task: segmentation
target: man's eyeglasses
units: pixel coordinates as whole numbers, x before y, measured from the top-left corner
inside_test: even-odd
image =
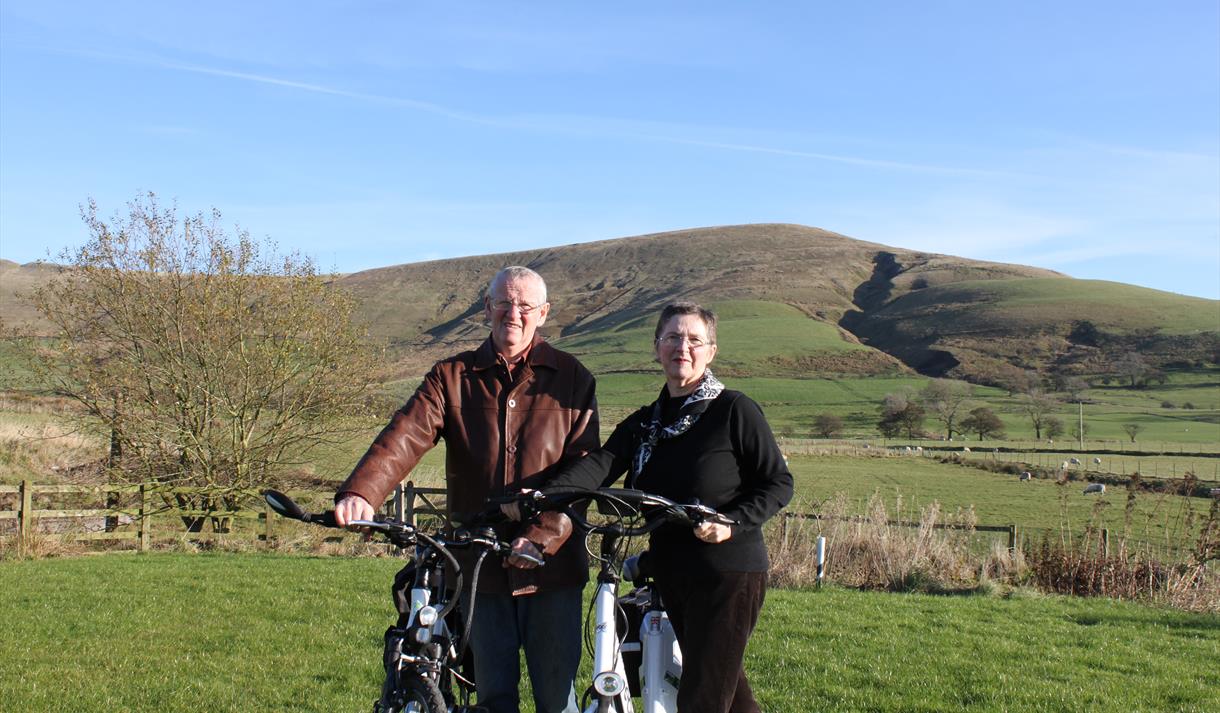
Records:
[[[657,341],[667,347],[672,348],[680,348],[684,342],[692,349],[699,349],[711,343],[701,338],[672,333],[661,336]]]
[[[521,315],[529,315],[540,309],[545,303],[541,303],[537,305],[531,305],[527,303],[520,303],[506,300],[492,302],[492,307],[499,312],[507,313],[515,306]]]

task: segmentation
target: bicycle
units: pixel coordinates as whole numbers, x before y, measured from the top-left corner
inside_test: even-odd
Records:
[[[663,497],[636,490],[602,488],[595,491],[579,489],[554,489],[514,497],[526,519],[535,511],[558,510],[567,514],[588,540],[595,534],[602,534],[597,582],[590,613],[592,621],[586,623],[587,646],[593,655],[593,678],[581,701],[583,713],[635,713],[634,697],[640,698],[642,713],[673,713],[676,709],[677,690],[682,670],[682,653],[647,564],[647,551],[635,557],[625,557],[629,539],[647,534],[669,522],[695,527],[707,521],[733,526],[732,520],[699,503],[680,504]],[[612,518],[608,523],[594,524],[571,506],[585,500],[596,502],[601,513]],[[625,576],[635,587],[625,596],[618,596],[618,586]],[[643,524],[624,524],[643,519]]]
[[[383,662],[386,673],[380,697],[374,704],[374,713],[476,713],[487,710],[470,704],[476,686],[461,666],[468,646],[480,568],[488,553],[509,554],[512,545],[499,539],[490,524],[503,519],[498,509],[459,519],[465,524],[448,535],[438,532],[428,534],[414,526],[390,518],[352,521],[350,526],[365,528],[379,534],[397,548],[413,550],[412,562],[399,573],[394,590],[400,620],[386,630]],[[283,493],[271,489],[264,492],[266,503],[281,516],[325,527],[337,527],[333,511],[307,513]],[[465,576],[451,549],[473,547],[480,551],[472,572],[471,596],[464,619],[456,616]],[[400,597],[399,580],[411,579],[410,595]],[[456,575],[453,587],[446,587],[446,566]],[[544,562],[522,553],[516,555],[540,565]]]

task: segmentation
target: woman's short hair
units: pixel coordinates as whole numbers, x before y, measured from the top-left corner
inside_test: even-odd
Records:
[[[661,312],[655,331],[654,340],[660,340],[663,328],[668,321],[675,316],[694,315],[699,317],[706,327],[709,343],[716,344],[716,336],[717,317],[714,312],[690,301],[681,301],[667,304]]]

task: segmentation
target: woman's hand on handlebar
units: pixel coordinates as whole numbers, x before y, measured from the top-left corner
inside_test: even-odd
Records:
[[[694,530],[695,536],[701,541],[713,544],[723,542],[731,538],[732,534],[732,530],[730,526],[723,524],[707,521],[698,525]]]
[[[335,507],[334,512],[336,524],[340,527],[348,527],[350,522],[357,520],[371,520],[375,517],[376,511],[370,503],[361,496],[349,493],[339,500]]]
[[[513,521],[520,521],[524,518],[519,501],[515,500],[500,504],[501,512],[509,519]],[[536,491],[529,489],[522,489],[520,492],[521,495],[527,495]]]

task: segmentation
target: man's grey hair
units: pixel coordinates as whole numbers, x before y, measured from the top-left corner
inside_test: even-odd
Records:
[[[540,286],[542,293],[542,303],[547,303],[547,289],[545,281],[540,274],[530,268],[522,266],[510,266],[501,269],[495,274],[489,283],[488,288],[488,295],[493,297],[496,284],[511,280],[517,281],[529,279],[536,280]]]

